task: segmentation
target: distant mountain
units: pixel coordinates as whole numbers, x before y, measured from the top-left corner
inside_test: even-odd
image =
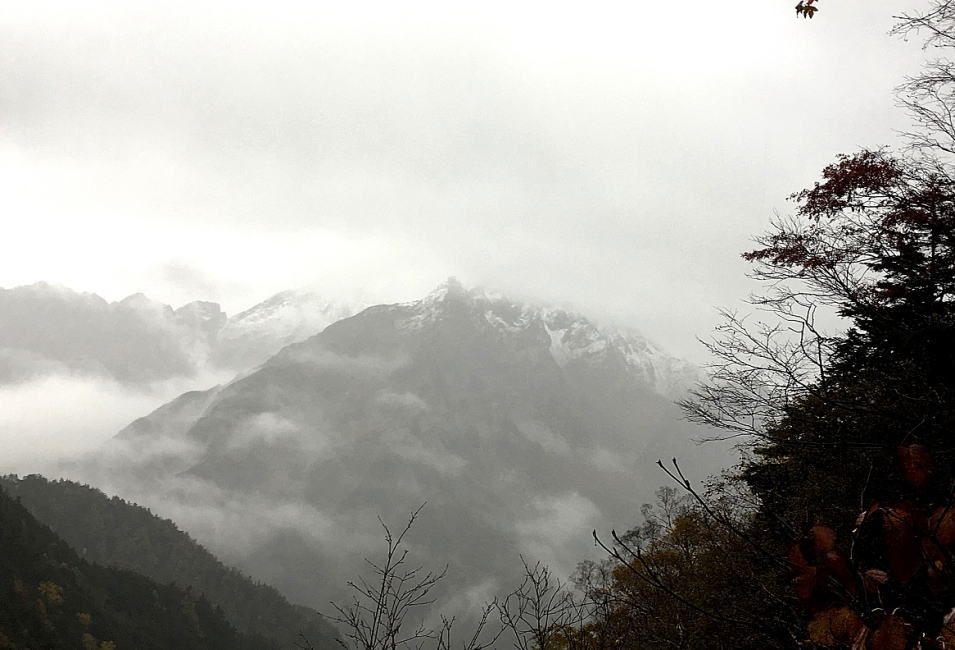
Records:
[[[260,650],[280,647],[262,638],[238,633],[206,599],[186,589],[153,581],[131,571],[105,567],[86,561],[48,528],[39,523],[23,506],[0,489],[0,647],[15,650],[47,648],[71,648],[159,650]]]
[[[193,374],[202,360],[215,333],[225,323],[225,316],[214,303],[191,303],[177,310],[137,294],[111,304],[94,294],[76,292],[44,283],[38,284],[0,291],[0,383],[13,382],[56,371],[66,371],[105,376],[124,382],[140,383]]]
[[[110,377],[119,381],[138,383],[193,376],[203,368],[211,367],[239,372],[259,365],[286,346],[319,333],[330,324],[359,312],[364,305],[332,302],[313,292],[297,290],[283,291],[229,318],[217,303],[197,300],[176,309],[137,293],[111,304],[95,294],[75,292],[69,288],[42,283],[0,290],[0,385],[57,372],[77,372]],[[592,323],[565,311],[538,307],[534,311],[544,322],[553,340],[552,352],[559,364],[580,356],[597,354],[604,345],[614,354],[620,353],[662,396],[677,397],[698,379],[697,367],[666,354],[637,333],[596,328]],[[473,292],[491,300],[493,294]]]
[[[670,357],[638,335],[605,330],[579,314],[522,304],[450,281],[419,302],[375,306],[333,324],[307,340],[287,346],[256,369],[207,392],[187,394],[127,427],[101,454],[102,459],[122,459],[99,476],[135,491],[226,557],[298,601],[320,606],[343,593],[335,588],[362,569],[361,555],[373,556],[379,548],[378,514],[394,523],[424,501],[429,502],[414,537],[416,553],[430,563],[451,565],[448,592],[465,601],[507,586],[521,554],[543,559],[565,573],[592,548],[591,529],[628,528],[665,477],[654,466],[655,459],[679,456],[691,476],[702,477],[717,470],[728,457],[718,448],[699,449],[690,440],[702,432],[682,422],[669,397],[694,375],[692,368]],[[250,520],[268,532],[251,539],[239,530]],[[210,513],[216,513],[217,526],[209,526]]]
[[[330,303],[309,292],[295,291],[283,292],[230,319],[215,302],[194,301],[176,309],[137,293],[112,304],[96,295],[42,283],[0,290],[0,384],[17,382],[56,373],[74,373],[106,377],[125,383],[140,384],[169,379],[192,377],[204,369],[217,368],[236,372],[257,365],[286,345],[309,337],[333,322],[354,312],[347,307]]]
[[[110,498],[98,490],[70,481],[51,481],[35,475],[22,478],[12,476],[0,477],[0,488],[19,500],[35,517],[48,526],[74,548],[84,560],[140,574],[160,584],[174,583],[190,589],[192,594],[204,596],[213,607],[221,608],[222,616],[241,633],[262,637],[278,648],[291,648],[303,633],[317,649],[336,647],[334,629],[315,611],[289,604],[273,587],[255,583],[237,571],[226,566],[169,521],[158,518],[146,509],[115,497]]]
[[[319,332],[332,323],[360,311],[357,307],[331,302],[312,292],[302,291],[286,291],[275,295],[245,311],[230,318],[218,332],[213,358],[217,365],[232,368],[244,369],[253,367],[263,362],[285,346],[305,339]]]

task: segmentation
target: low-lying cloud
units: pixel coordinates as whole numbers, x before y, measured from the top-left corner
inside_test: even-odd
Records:
[[[248,418],[232,431],[227,441],[227,447],[232,450],[247,449],[256,445],[272,445],[280,442],[295,441],[303,439],[298,426],[293,422],[275,413],[265,412]]]
[[[535,498],[531,505],[532,512],[517,523],[516,527],[524,554],[528,557],[538,559],[561,575],[569,575],[578,561],[584,556],[585,548],[579,541],[586,538],[580,532],[594,529],[602,513],[591,500],[574,491],[562,494]]]
[[[425,411],[429,410],[429,406],[421,397],[414,393],[410,392],[398,392],[383,390],[378,393],[377,400],[380,404],[391,407],[401,408],[416,411]]]
[[[42,473],[52,476],[58,475],[60,467],[86,454],[97,454],[100,447],[126,425],[188,390],[204,389],[223,380],[223,376],[208,372],[196,378],[171,380],[144,386],[129,386],[107,378],[80,374],[60,373],[0,387],[0,472],[21,474]],[[160,439],[154,449],[129,450],[139,458],[148,453],[167,453],[174,450]],[[175,453],[185,452],[180,447]]]
[[[463,458],[447,450],[441,441],[436,439],[425,442],[406,429],[393,429],[383,432],[381,442],[396,456],[409,461],[423,465],[442,474],[454,476],[460,473],[467,463]]]
[[[318,348],[306,345],[299,345],[284,349],[281,354],[293,362],[306,365],[317,369],[328,370],[353,375],[386,376],[408,364],[408,358],[402,355],[394,355],[384,356],[365,354],[352,355],[342,354],[323,348]]]

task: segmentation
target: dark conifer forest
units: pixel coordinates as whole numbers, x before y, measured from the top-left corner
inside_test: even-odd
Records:
[[[2,597],[0,603],[0,644],[7,648],[75,648],[109,650],[120,647],[139,648],[229,648],[244,649],[279,647],[261,637],[240,634],[226,619],[221,610],[188,587],[157,583],[133,571],[107,567],[87,562],[47,527],[36,520],[19,502],[2,492],[0,496],[0,536],[3,552],[0,556],[0,574],[2,578]]]
[[[159,585],[172,585],[178,589],[202,595],[228,623],[242,633],[267,639],[273,647],[289,647],[302,635],[331,642],[334,632],[318,613],[303,607],[294,607],[272,587],[256,583],[236,570],[223,564],[168,520],[160,519],[146,509],[115,497],[110,498],[94,488],[63,480],[53,481],[34,475],[21,478],[0,477],[0,487],[47,526],[87,562],[121,571],[136,573]]]

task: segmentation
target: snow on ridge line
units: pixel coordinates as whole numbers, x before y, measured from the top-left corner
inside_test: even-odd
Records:
[[[601,326],[577,312],[544,304],[516,303],[500,292],[492,292],[482,288],[465,289],[453,278],[419,300],[400,304],[413,312],[399,324],[404,329],[417,329],[440,317],[444,306],[450,301],[461,301],[470,305],[472,315],[503,335],[511,335],[539,327],[550,340],[544,339],[555,362],[562,367],[573,361],[600,362],[612,355],[620,357],[630,372],[639,377],[656,392],[668,398],[680,398],[700,378],[700,371],[694,364],[670,355],[637,331]]]

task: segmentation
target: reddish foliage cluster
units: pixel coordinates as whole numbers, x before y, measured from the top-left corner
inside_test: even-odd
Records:
[[[858,210],[863,208],[856,199],[863,197],[890,192],[903,177],[903,170],[900,162],[880,151],[865,150],[853,155],[842,154],[838,156],[837,162],[826,167],[823,171],[823,181],[816,183],[812,189],[803,190],[790,197],[800,203],[799,213],[810,218],[832,217],[842,210]]]
[[[783,223],[772,233],[758,240],[762,247],[744,254],[744,259],[764,265],[762,271],[768,279],[797,278],[844,294],[846,304],[857,308],[864,300],[874,304],[889,304],[909,300],[928,302],[949,300],[955,292],[955,184],[943,174],[898,160],[881,151],[863,151],[854,155],[843,155],[823,171],[823,180],[791,197],[798,203],[795,220]]]
[[[809,269],[841,262],[842,258],[837,252],[831,251],[824,253],[815,245],[819,239],[811,229],[805,232],[783,231],[774,233],[767,238],[767,247],[745,253],[741,256],[748,261],[765,261],[775,266],[788,267],[798,267]]]
[[[797,15],[802,17],[811,19],[818,10],[818,7],[814,6],[815,0],[801,0],[795,7]]]
[[[828,527],[816,525],[809,529],[803,538],[791,546],[788,555],[796,596],[813,614],[808,626],[809,641],[816,646],[850,648],[854,650],[938,650],[955,647],[955,623],[952,606],[955,601],[955,515],[952,495],[934,499],[931,494],[935,469],[931,453],[921,444],[908,444],[897,448],[898,471],[912,491],[912,499],[893,503],[874,503],[858,516],[848,544],[840,550],[836,533]]]

